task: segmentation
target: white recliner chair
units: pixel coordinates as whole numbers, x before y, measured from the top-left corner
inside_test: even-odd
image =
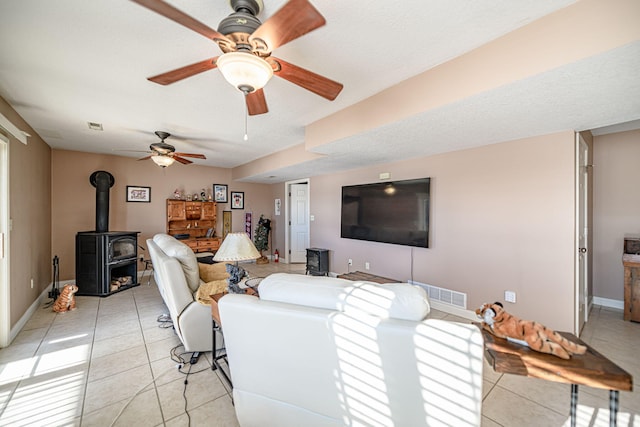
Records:
[[[260,298],[235,293],[220,298],[219,307],[233,387],[234,406],[241,427],[265,427],[412,426],[477,426],[481,424],[483,354],[483,341],[481,331],[474,325],[427,319],[429,305],[424,289],[404,283],[382,285],[364,282],[353,282],[334,278],[278,273],[265,278],[259,285]]]
[[[164,301],[168,309],[176,332],[184,346],[186,352],[203,352],[212,350],[212,326],[211,307],[197,302],[196,293],[201,282],[199,275],[199,270],[196,256],[188,246],[173,237],[166,234],[156,234],[153,239],[146,240],[148,250],[152,261],[154,272],[154,277]]]

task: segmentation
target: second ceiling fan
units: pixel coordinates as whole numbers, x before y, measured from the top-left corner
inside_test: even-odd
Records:
[[[220,22],[217,31],[161,0],[131,0],[216,42],[222,51],[222,55],[211,58],[148,78],[152,82],[167,85],[208,70],[219,68],[226,80],[245,94],[247,108],[249,115],[256,115],[268,112],[266,101],[262,88],[272,76],[276,75],[329,100],[334,100],[343,88],[342,84],[272,56],[273,50],[325,24],[325,19],[308,0],[291,0],[263,23],[257,17],[263,6],[262,0],[229,0],[234,12]]]
[[[160,138],[160,142],[152,143],[149,148],[149,155],[137,160],[145,160],[150,159],[163,168],[171,165],[175,161],[186,165],[194,162],[185,158],[186,157],[201,159],[206,159],[206,156],[202,154],[188,153],[176,152],[174,146],[165,142],[165,139],[171,136],[170,133],[162,131],[156,131],[154,134]]]

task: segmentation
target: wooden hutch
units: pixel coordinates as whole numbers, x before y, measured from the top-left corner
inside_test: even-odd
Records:
[[[640,322],[640,238],[632,237],[624,239],[623,263],[624,271],[624,321],[629,320],[635,322]]]
[[[217,206],[216,202],[188,201],[173,199],[167,199],[167,215],[166,230],[167,234],[178,237],[183,242],[189,246],[195,252],[214,252],[219,249],[221,242],[220,237],[214,237],[216,228]]]

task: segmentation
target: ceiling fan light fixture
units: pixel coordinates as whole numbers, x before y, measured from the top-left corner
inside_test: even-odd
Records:
[[[164,167],[162,168],[169,166],[173,164],[175,160],[173,157],[161,155],[154,155],[150,157],[153,161],[155,163],[159,166]]]
[[[217,60],[217,66],[227,81],[236,88],[246,94],[253,92],[262,88],[266,85],[273,75],[273,68],[264,59],[250,53],[242,52],[229,52],[220,56]]]

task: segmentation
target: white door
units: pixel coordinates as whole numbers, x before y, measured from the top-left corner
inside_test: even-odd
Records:
[[[589,171],[588,162],[588,145],[579,133],[576,137],[577,166],[576,167],[576,188],[577,198],[576,207],[577,211],[576,242],[577,257],[576,264],[576,321],[575,334],[579,335],[585,323],[588,319],[588,265],[589,255],[588,238],[589,234],[588,223],[588,175]]]
[[[306,250],[309,246],[309,186],[307,182],[302,183],[294,183],[289,185],[289,198],[288,196],[289,214],[289,260],[290,263],[302,263],[306,262]]]
[[[2,135],[0,135],[0,348],[8,346],[10,337],[10,314],[9,269],[8,256],[9,244],[8,236],[9,228],[9,204],[8,187],[9,175],[8,140]]]

